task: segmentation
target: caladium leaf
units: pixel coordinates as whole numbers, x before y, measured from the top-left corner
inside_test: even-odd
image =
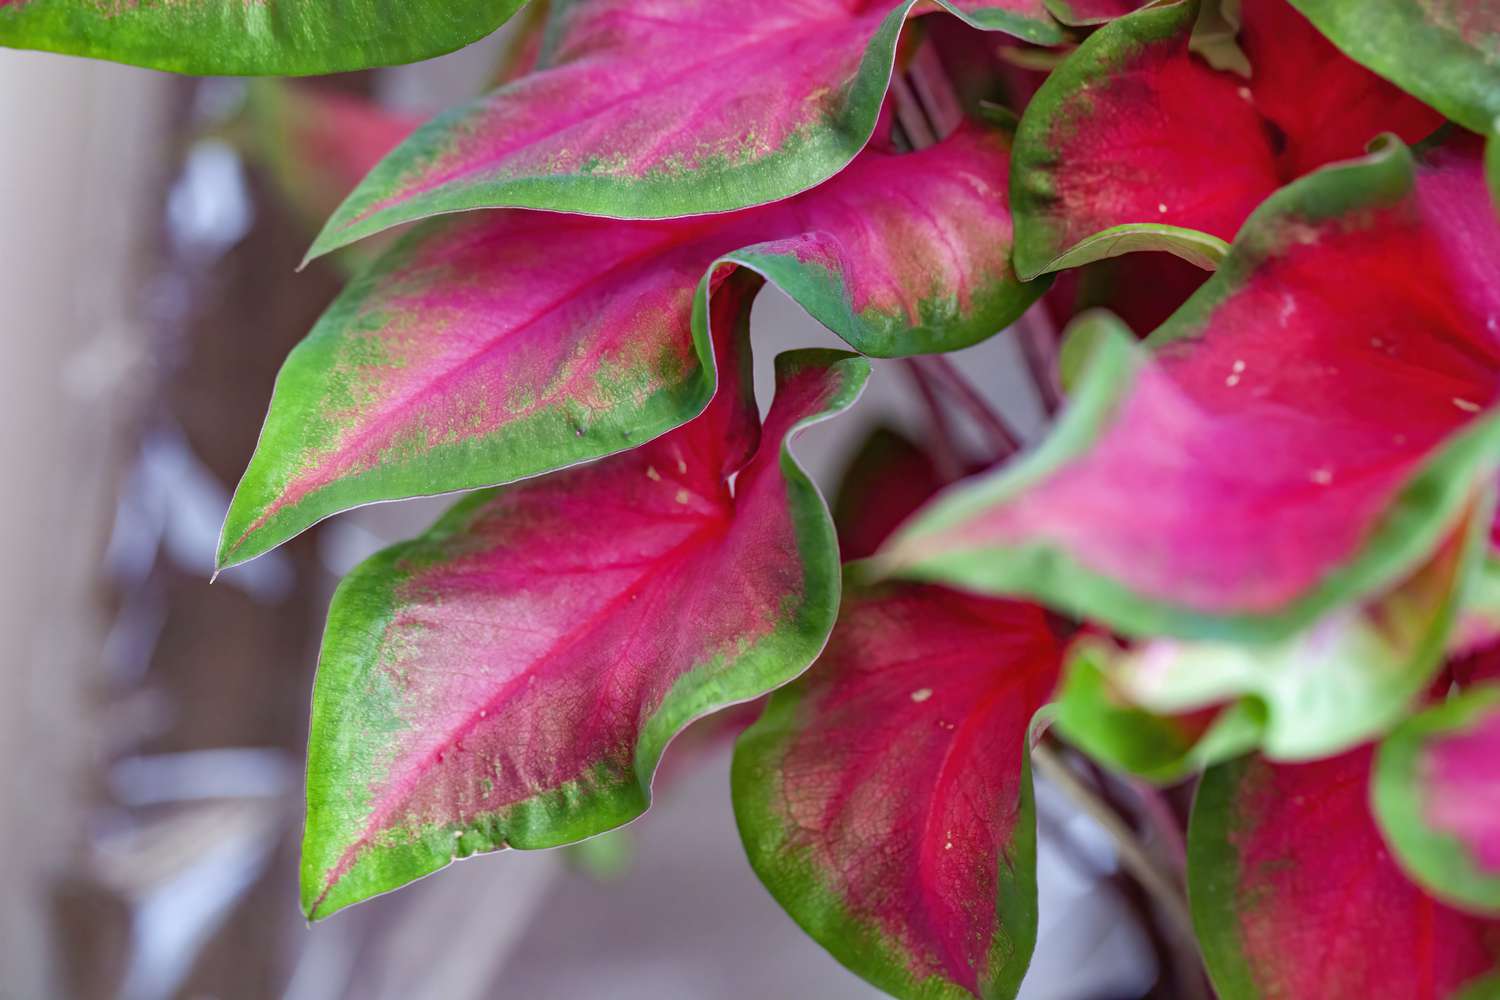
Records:
[[[1358,155],[1375,135],[1389,130],[1412,142],[1439,127],[1442,117],[1341,55],[1283,0],[1258,0],[1244,5],[1240,43],[1254,68],[1250,79],[1212,68],[1189,49],[1198,8],[1191,1],[1157,5],[1114,21],[1095,33],[1050,77],[1027,108],[1017,134],[1012,194],[1017,220],[1016,268],[1026,277],[1137,250],[1167,250],[1208,269],[1215,266],[1249,212],[1281,184],[1327,162]]]
[[[312,919],[437,870],[455,858],[506,847],[541,848],[574,841],[624,823],[647,808],[653,773],[668,741],[698,715],[757,696],[801,673],[820,650],[834,622],[839,591],[836,539],[824,502],[787,450],[798,429],[850,406],[868,372],[868,361],[838,352],[805,350],[777,358],[777,395],[757,446],[748,367],[726,359],[724,390],[702,418],[657,442],[585,467],[465,499],[421,539],[381,552],[344,579],[333,600],[315,688],[308,764],[308,814],[302,864],[302,905]]]
[[[183,73],[233,75],[301,75],[330,73],[418,61],[452,51],[495,31],[525,0],[284,0],[273,3],[238,0],[137,0],[127,3],[105,3],[98,0],[6,0],[0,3],[0,46],[53,51]]]
[[[733,769],[734,808],[751,863],[769,890],[803,928],[849,968],[899,998],[1013,997],[1031,956],[1036,930],[1035,829],[1028,764],[1027,728],[1055,682],[1059,649],[1040,607],[970,596],[927,585],[896,584],[848,592],[826,651],[802,679],[773,695],[765,715],[739,739]]]
[[[1345,53],[1472,130],[1487,133],[1500,113],[1500,8],[1487,0],[1452,0],[1440,3],[1429,0],[1390,0],[1377,4],[1348,0],[1290,0],[1293,4]]]
[[[1376,761],[1373,802],[1378,820],[1400,863],[1431,892],[1453,904],[1480,912],[1500,915],[1500,685],[1492,683],[1470,689],[1408,720],[1382,743]]]
[[[335,214],[309,253],[316,256],[391,226],[436,214],[488,207],[522,207],[628,218],[665,218],[739,209],[784,198],[822,182],[846,166],[871,137],[890,76],[898,35],[916,0],[881,0],[853,5],[843,0],[766,0],[748,8],[713,0],[681,0],[644,9],[637,0],[581,0],[558,10],[537,71],[471,104],[436,118],[384,161]],[[936,5],[978,27],[1006,31],[1040,43],[1060,40],[1060,30],[1037,0],[936,0]]]
[[[668,222],[626,222],[525,212],[478,213],[430,224],[399,243],[345,290],[281,371],[259,446],[233,500],[221,538],[220,564],[229,566],[271,548],[329,514],[364,503],[497,484],[630,448],[685,422],[702,409],[715,387],[710,354],[710,297],[735,267],[765,274],[824,324],[867,355],[898,355],[959,348],[986,338],[1021,314],[1043,288],[1019,283],[1008,265],[1007,138],[967,127],[937,146],[906,156],[869,152],[835,180],[799,198],[742,213]]]
[[[1387,592],[1361,603],[1337,609],[1298,634],[1280,641],[1244,644],[1230,641],[1149,639],[1128,650],[1100,640],[1075,653],[1059,706],[1058,725],[1065,735],[1086,748],[1103,742],[1113,758],[1134,752],[1159,769],[1172,770],[1178,763],[1215,763],[1256,745],[1273,759],[1307,759],[1339,752],[1388,732],[1423,696],[1439,667],[1458,600],[1487,543],[1488,504],[1481,504],[1418,571]],[[1183,751],[1174,758],[1161,745],[1119,749],[1098,724],[1112,709],[1141,731],[1176,737]],[[1253,727],[1238,725],[1240,719],[1255,721]]]
[[[1491,997],[1500,985],[1500,922],[1471,916],[1436,901],[1403,875],[1382,843],[1368,804],[1371,750],[1366,748],[1314,763],[1277,765],[1252,756],[1209,770],[1198,788],[1189,833],[1189,888],[1195,926],[1214,985],[1224,1000],[1316,997],[1331,1000],[1393,1000]]]
[[[1419,170],[1406,148],[1392,141],[1364,159],[1318,171],[1275,194],[1246,224],[1222,268],[1144,347],[1102,319],[1083,323],[1077,334],[1097,347],[1071,405],[1045,445],[1013,466],[945,494],[892,539],[876,568],[995,593],[1029,594],[1127,632],[1223,640],[1284,638],[1338,606],[1384,589],[1422,563],[1449,534],[1500,457],[1500,288],[1490,279],[1500,266],[1500,223],[1472,207],[1484,196],[1475,149],[1440,150]]]

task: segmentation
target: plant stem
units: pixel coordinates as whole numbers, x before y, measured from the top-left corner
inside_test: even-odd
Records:
[[[940,377],[956,399],[990,438],[998,460],[1009,456],[1020,450],[1021,440],[1005,420],[973,386],[948,358],[938,355],[930,355],[920,359],[935,374]]]
[[[1177,879],[1154,859],[1119,815],[1066,765],[1046,743],[1038,743],[1031,751],[1032,760],[1038,771],[1104,829],[1114,842],[1121,864],[1162,909],[1172,923],[1174,931],[1189,940],[1193,939],[1192,923],[1185,893]]]
[[[1186,842],[1175,811],[1161,790],[1146,782],[1138,779],[1128,779],[1128,785],[1140,803],[1142,814],[1180,878],[1186,873]]]
[[[1055,416],[1063,402],[1056,371],[1057,353],[1057,333],[1043,303],[1037,301],[1013,324],[1023,356],[1043,409],[1047,416]]]
[[[941,478],[950,482],[962,477],[964,470],[964,465],[956,447],[952,426],[928,375],[915,358],[907,358],[902,366],[914,384],[929,415],[931,446],[934,463]]]

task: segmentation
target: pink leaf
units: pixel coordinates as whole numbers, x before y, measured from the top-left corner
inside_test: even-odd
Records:
[[[630,218],[663,218],[737,209],[781,199],[818,184],[845,167],[870,138],[890,76],[898,33],[916,0],[764,0],[747,7],[710,0],[583,0],[557,10],[543,60],[536,71],[466,107],[436,118],[376,169],[334,217],[310,252],[313,257],[395,224],[440,213],[487,207],[525,207]],[[977,25],[1048,43],[1062,37],[1040,0],[940,0],[939,7]]]
[[[1495,418],[1500,363],[1500,227],[1492,215],[1472,209],[1485,198],[1476,150],[1465,144],[1416,169],[1406,148],[1391,143],[1366,159],[1320,171],[1280,191],[1245,225],[1222,269],[1139,351],[1120,333],[1103,333],[1088,376],[1051,440],[1017,466],[946,495],[893,540],[884,568],[994,592],[1030,594],[1132,632],[1211,636],[1286,634],[1339,604],[1386,586],[1424,560],[1448,534],[1500,457],[1500,419]]]
[[[763,693],[799,674],[819,651],[833,623],[838,596],[836,544],[827,512],[816,490],[785,450],[798,429],[852,404],[868,369],[866,361],[839,352],[804,351],[778,358],[778,393],[757,447],[747,368],[726,359],[724,389],[703,417],[654,443],[580,469],[472,497],[459,504],[424,537],[379,554],[346,578],[333,601],[315,690],[309,754],[308,817],[303,853],[303,905],[314,919],[435,870],[457,857],[506,847],[539,848],[574,841],[625,822],[647,808],[653,774],[668,741],[697,716]]]
[[[987,338],[1019,315],[1043,289],[1019,283],[1010,269],[1005,191],[1008,146],[1004,136],[968,127],[938,146],[906,156],[869,152],[832,182],[793,200],[754,210],[691,220],[633,223],[531,212],[476,213],[424,227],[401,242],[347,288],[281,370],[262,438],[225,519],[220,564],[235,564],[275,546],[323,517],[365,503],[498,484],[633,447],[694,417],[713,390],[709,297],[738,266],[765,274],[817,318],[867,355],[898,355],[952,349]],[[736,323],[731,311],[715,321]]]

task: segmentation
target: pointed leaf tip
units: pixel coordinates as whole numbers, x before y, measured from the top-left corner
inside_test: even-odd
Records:
[[[556,16],[546,58],[535,71],[469,105],[437,117],[377,167],[329,221],[310,252],[315,257],[395,225],[443,213],[498,207],[520,207],[630,219],[662,219],[731,211],[780,200],[814,187],[845,169],[872,136],[889,80],[901,29],[918,0],[886,0],[854,5],[837,0],[762,0],[749,9],[711,0],[686,0],[643,16],[631,0],[584,0]],[[1004,31],[1043,45],[1062,41],[1062,31],[1039,0],[938,0],[934,9],[984,30]]]
[[[788,449],[798,429],[852,405],[868,372],[868,361],[843,352],[799,352],[779,357],[777,395],[756,448],[753,401],[739,392],[738,361],[726,360],[725,389],[701,418],[655,442],[591,465],[467,498],[419,539],[380,553],[345,578],[333,600],[314,692],[302,874],[304,908],[314,919],[437,870],[456,858],[507,847],[532,849],[572,842],[626,822],[647,808],[653,775],[668,741],[694,718],[757,696],[797,676],[817,654],[834,622],[839,590],[836,540],[826,506]]]
[[[734,271],[762,273],[852,346],[868,354],[886,356],[955,349],[989,337],[1022,313],[1043,289],[1019,283],[1009,265],[1005,197],[1008,139],[968,127],[937,146],[904,157],[870,151],[828,184],[788,202],[746,212],[670,222],[624,222],[526,212],[475,213],[420,226],[354,280],[287,360],[278,379],[264,431],[226,517],[223,565],[266,551],[330,514],[366,503],[494,485],[628,450],[693,418],[715,389],[708,341],[713,329],[739,322],[723,284]]]

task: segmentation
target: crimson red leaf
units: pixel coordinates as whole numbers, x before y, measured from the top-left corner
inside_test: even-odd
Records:
[[[308,764],[308,814],[302,864],[303,907],[313,919],[433,871],[460,857],[504,847],[539,848],[573,841],[621,824],[647,808],[653,774],[667,742],[696,716],[759,695],[799,674],[814,658],[833,624],[839,590],[836,540],[823,500],[786,451],[796,430],[851,405],[868,371],[868,362],[839,352],[805,351],[779,357],[777,397],[757,446],[747,367],[727,362],[724,390],[703,417],[654,443],[589,466],[465,499],[422,538],[378,554],[347,577],[334,597],[315,689]]]
[[[906,156],[869,152],[832,182],[796,199],[749,211],[689,220],[635,223],[517,211],[474,214],[429,225],[405,239],[350,285],[287,362],[280,375],[260,444],[233,499],[221,539],[220,564],[229,566],[271,548],[327,515],[365,503],[497,484],[630,448],[693,418],[713,392],[709,296],[735,267],[763,273],[821,321],[865,354],[895,355],[954,349],[987,338],[1019,315],[1043,288],[1019,283],[1010,269],[1005,190],[1009,146],[1004,136],[967,127],[940,145]]]
[[[1441,123],[1441,117],[1341,55],[1283,0],[1259,0],[1245,5],[1241,42],[1253,66],[1250,80],[1212,68],[1189,48],[1198,7],[1189,1],[1159,5],[1122,18],[1097,31],[1045,84],[1027,109],[1017,134],[1012,196],[1018,222],[1016,263],[1024,277],[1134,250],[1163,248],[1210,269],[1251,211],[1277,186],[1331,160],[1357,155],[1378,132],[1393,131],[1409,141],[1424,137]]]
[[[1500,223],[1473,208],[1484,196],[1476,151],[1468,147],[1440,151],[1418,170],[1406,148],[1392,142],[1365,159],[1321,170],[1275,194],[1247,223],[1221,270],[1141,350],[1124,332],[1103,333],[1085,381],[1049,442],[1015,466],[948,493],[896,535],[883,568],[996,593],[1025,593],[1134,633],[1170,633],[1216,639],[1285,636],[1339,605],[1388,586],[1421,564],[1451,531],[1500,458],[1500,284]]]
[[[733,772],[736,815],[751,863],[774,896],[813,937],[848,967],[898,997],[1013,997],[1029,961],[1036,931],[1035,833],[1026,745],[1028,725],[1055,683],[1059,650],[1041,609],[1031,605],[968,596],[933,586],[901,584],[848,592],[826,652],[802,679],[773,695],[766,713],[738,742]]]
[[[1238,40],[1253,69],[1248,85],[1253,105],[1273,127],[1271,138],[1282,180],[1290,180],[1326,164],[1362,155],[1371,139],[1383,132],[1393,132],[1409,143],[1421,139],[1442,124],[1442,115],[1403,93],[1342,54],[1286,0],[1250,0],[1241,7],[1242,25]]]
[[[1319,1000],[1409,1000],[1413,998],[1492,997],[1500,984],[1500,922],[1468,916],[1433,899],[1406,878],[1394,864],[1371,817],[1368,796],[1371,751],[1367,748],[1305,765],[1274,765],[1253,756],[1209,770],[1198,789],[1189,835],[1189,882],[1195,925],[1214,984],[1224,999],[1315,998]]]
[[[735,209],[775,201],[818,184],[846,166],[872,135],[890,75],[899,31],[916,0],[763,0],[748,7],[715,0],[682,0],[643,7],[638,0],[582,0],[557,10],[539,70],[427,125],[377,168],[334,216],[310,252],[313,257],[393,225],[441,213],[488,207],[524,207],[632,218],[664,218]],[[937,0],[937,6],[980,28],[1007,31],[1040,43],[1058,41],[1062,34],[1038,0]]]
[[[833,507],[842,558],[846,561],[864,558],[874,553],[897,526],[944,484],[933,462],[925,451],[895,430],[880,426],[873,431],[856,452],[843,474]]]
[[[1500,7],[1489,0],[1386,0],[1376,3],[1365,0],[1292,0],[1295,5],[1347,54],[1430,104],[1477,133],[1491,131],[1500,115]]]
[[[1178,256],[1162,253],[1133,253],[1097,261],[1060,272],[1043,299],[1058,329],[1064,328],[1070,320],[1091,309],[1108,309],[1134,330],[1150,331],[1161,325],[1208,279],[1210,272]]]

